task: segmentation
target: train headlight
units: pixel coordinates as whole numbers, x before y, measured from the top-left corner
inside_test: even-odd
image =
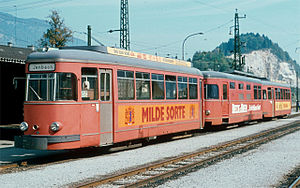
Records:
[[[209,115],[211,113],[210,110],[206,110],[205,113],[207,115]]]
[[[56,132],[62,129],[62,125],[61,124],[57,122],[53,122],[50,126],[50,130],[54,132]]]
[[[39,128],[39,126],[37,125],[33,125],[32,129],[33,127],[33,130],[38,130]]]
[[[24,132],[28,129],[29,125],[28,127],[28,123],[24,122],[23,121],[20,125],[20,130]]]

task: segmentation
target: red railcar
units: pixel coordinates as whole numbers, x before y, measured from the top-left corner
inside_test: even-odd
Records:
[[[27,81],[26,100],[24,104],[24,121],[21,126],[25,136],[15,137],[15,146],[20,148],[50,150],[67,149],[94,146],[104,146],[139,139],[153,138],[157,136],[184,131],[203,128],[201,91],[202,75],[198,69],[192,68],[189,62],[165,58],[118,49],[106,47],[77,47],[30,54],[27,60],[26,67]]]
[[[277,83],[264,80],[262,81],[263,87],[262,85],[263,93],[263,115],[264,117],[268,117],[283,116],[291,113],[291,90],[289,86],[285,84]]]
[[[260,80],[253,78],[225,73],[209,71],[203,71],[204,79],[204,93],[205,119],[205,123],[209,125],[229,124],[258,119],[262,119],[262,99],[261,92],[262,84]]]
[[[291,99],[290,95],[291,91],[287,85],[268,81],[257,78],[249,77],[240,75],[217,72],[209,71],[203,71],[204,79],[204,99],[205,121],[206,125],[214,125],[229,124],[260,119],[267,117],[283,116],[291,113]]]

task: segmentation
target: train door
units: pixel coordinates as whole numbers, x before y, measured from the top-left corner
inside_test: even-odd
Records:
[[[200,118],[199,116],[200,120],[200,129],[203,129],[204,125],[204,120],[203,116],[204,117],[203,113],[205,112],[203,112],[204,106],[204,102],[202,94],[203,93],[202,88],[203,88],[202,85],[202,81],[203,80],[199,79],[199,88],[200,104],[200,108],[199,110],[200,114],[199,112]]]
[[[275,92],[273,87],[272,89],[272,97],[271,101],[272,105],[272,117],[275,117]]]
[[[107,145],[109,145],[113,143],[113,115],[112,94],[112,70],[108,69],[101,69],[99,70],[100,78],[100,146]]]
[[[229,102],[228,87],[228,82],[223,82],[222,89],[223,93],[222,94],[222,114],[223,118],[224,116],[228,116],[229,114]]]

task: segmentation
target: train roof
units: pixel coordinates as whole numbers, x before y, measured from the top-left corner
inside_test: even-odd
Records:
[[[239,76],[242,74],[236,75],[238,74],[232,74],[220,72],[210,71],[202,71],[204,78],[221,78],[235,80],[239,81],[243,81],[259,83],[263,85],[267,85],[281,87],[285,87],[289,88],[290,86],[287,84],[275,82],[270,82],[272,81],[267,80],[264,78],[259,79],[259,78],[243,76]]]
[[[268,85],[281,87],[285,87],[290,88],[290,85],[282,83],[274,82],[272,82],[268,80],[262,80],[262,84],[264,85]]]
[[[240,81],[253,82],[257,83],[261,83],[263,82],[259,79],[255,78],[251,78],[243,76],[230,74],[228,73],[212,71],[202,71],[204,78],[221,78],[233,80]]]
[[[202,76],[201,71],[195,68],[187,66],[181,65],[186,61],[175,60],[168,58],[157,57],[164,60],[168,62],[163,62],[152,60],[147,60],[131,56],[112,54],[114,53],[108,53],[108,49],[112,49],[114,48],[102,47],[98,47],[69,47],[55,50],[51,50],[46,52],[35,52],[31,54],[27,57],[27,63],[45,63],[61,61],[64,62],[75,62],[86,63],[105,64],[122,65],[126,66],[144,68],[156,70],[167,71],[179,73],[194,74],[192,75]],[[176,64],[167,63],[172,61]],[[156,57],[149,55],[152,59]],[[121,49],[121,52],[127,51]],[[131,50],[127,52],[132,52]]]

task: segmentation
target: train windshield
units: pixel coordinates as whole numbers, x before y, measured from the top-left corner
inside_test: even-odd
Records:
[[[76,77],[74,74],[70,73],[46,73],[42,74],[28,74],[27,77],[27,84],[26,101],[49,101],[70,100],[77,100],[77,94]]]

